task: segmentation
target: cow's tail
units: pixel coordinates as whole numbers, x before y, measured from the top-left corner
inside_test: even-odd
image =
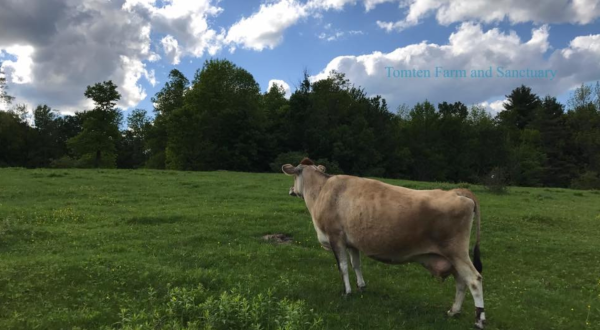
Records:
[[[475,204],[474,209],[474,219],[476,222],[476,240],[473,251],[473,264],[478,272],[482,273],[483,266],[481,261],[480,244],[480,232],[481,224],[480,205],[478,200],[476,196],[470,191],[466,189],[459,189],[458,194],[473,200],[474,204]]]
[[[475,204],[474,211],[474,215],[476,222],[476,240],[473,251],[473,263],[478,272],[482,273],[483,266],[481,261],[480,246],[480,232],[481,222],[480,207],[479,202],[475,197],[474,200]]]

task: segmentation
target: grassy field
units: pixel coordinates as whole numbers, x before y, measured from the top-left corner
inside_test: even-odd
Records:
[[[301,200],[287,196],[292,179],[281,174],[255,174],[228,172],[184,172],[133,170],[46,170],[0,169],[0,329],[182,328],[243,328],[260,323],[263,328],[384,329],[470,329],[475,318],[472,298],[467,294],[462,315],[449,319],[445,315],[454,298],[454,280],[438,281],[418,265],[388,265],[364,258],[363,269],[368,291],[341,298],[342,285],[333,256],[318,245],[309,214]],[[487,329],[600,329],[600,192],[559,189],[511,188],[507,195],[494,195],[477,186],[470,187],[482,201],[482,252]],[[450,184],[385,180],[390,183],[417,189],[456,187]],[[262,240],[263,234],[282,233],[293,236],[292,244],[275,244]]]

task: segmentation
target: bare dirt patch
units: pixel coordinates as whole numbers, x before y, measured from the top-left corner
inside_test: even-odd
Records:
[[[262,239],[266,241],[278,244],[290,244],[294,241],[292,237],[285,234],[277,233],[273,234],[269,234],[262,236]]]

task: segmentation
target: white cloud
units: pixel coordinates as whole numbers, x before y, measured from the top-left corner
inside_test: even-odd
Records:
[[[355,0],[312,0],[302,3],[297,0],[279,0],[275,2],[269,2],[260,6],[259,10],[248,17],[243,18],[230,27],[224,40],[229,46],[231,52],[235,51],[237,46],[257,51],[261,51],[266,48],[273,49],[282,42],[285,30],[298,23],[298,21],[307,17],[322,18],[322,12],[332,10],[339,11],[348,5],[354,5],[358,2]],[[345,32],[336,31],[332,33],[322,33],[317,36],[321,39],[329,41],[335,40],[343,36]],[[392,0],[364,0],[366,10],[370,10],[377,4]],[[329,23],[324,26],[325,30],[331,29],[331,24]],[[363,32],[354,30],[349,34],[358,34]]]
[[[345,33],[341,31],[337,31],[330,34],[328,34],[324,32],[320,33],[318,36],[319,39],[327,41],[334,41],[344,36]]]
[[[33,63],[32,56],[34,52],[34,48],[29,45],[14,45],[5,48],[4,50],[0,47],[0,53],[6,52],[8,54],[16,57],[16,61],[6,60],[2,62],[0,68],[4,70],[6,74],[11,77],[10,82],[17,84],[24,84],[32,82],[32,69]]]
[[[356,0],[311,0],[307,2],[307,9],[337,10],[341,10],[344,6],[349,5],[354,5],[356,2]]]
[[[308,12],[304,6],[295,0],[281,0],[275,3],[262,4],[257,12],[246,18],[240,20],[229,28],[225,41],[229,44],[240,45],[244,48],[260,51],[266,48],[272,49],[280,43],[283,39],[283,33],[286,29],[295,24],[302,18],[307,16]],[[232,45],[231,51],[236,47]]]
[[[461,101],[467,104],[477,104],[503,96],[522,83],[533,88],[534,92],[541,94],[559,95],[579,84],[597,79],[600,75],[600,35],[584,36],[573,39],[568,48],[556,50],[548,54],[549,47],[548,43],[549,29],[543,26],[533,30],[531,39],[523,42],[515,32],[505,33],[496,28],[484,31],[480,25],[471,23],[463,23],[451,35],[447,44],[443,45],[424,42],[405,46],[388,53],[376,52],[370,54],[355,56],[342,56],[332,59],[323,70],[311,79],[316,80],[325,78],[331,70],[342,72],[355,84],[363,87],[367,92],[382,95],[394,107],[402,103],[413,104],[427,99],[435,103],[445,101]],[[469,75],[471,70],[487,70],[492,66],[493,78],[451,78],[435,77],[435,67],[441,67],[448,70],[465,70]],[[546,71],[548,79],[498,77],[497,67],[518,70],[554,70],[556,75],[552,80],[550,71]],[[401,78],[387,77],[389,66],[395,70],[429,70],[431,78]],[[487,105],[493,110],[498,110],[499,102]]]
[[[369,11],[375,8],[377,5],[388,2],[393,2],[397,0],[364,0],[365,10],[368,11]]]
[[[148,61],[151,62],[156,62],[160,60],[161,58],[161,56],[160,55],[155,53],[151,53],[148,57]]]
[[[286,98],[289,98],[291,95],[291,89],[289,85],[285,81],[276,79],[273,79],[269,81],[267,90],[270,90],[273,85],[275,84],[284,89]]]
[[[142,76],[146,76],[147,80],[151,74],[145,69],[145,65],[140,60],[132,59],[126,56],[121,56],[120,60],[122,70],[119,70],[114,79],[118,81],[122,81],[122,83],[119,87],[122,97],[121,105],[127,108],[132,107],[136,105],[147,96],[145,90],[139,85],[137,83]]]
[[[176,65],[180,63],[180,59],[182,55],[182,51],[179,46],[177,40],[170,35],[168,35],[162,39],[161,38],[161,43],[163,50],[165,54],[170,60],[172,64]]]
[[[406,2],[400,2],[403,7],[408,7],[406,17],[402,20],[394,22],[377,21],[379,27],[388,31],[399,31],[418,24],[425,18],[434,14],[438,22],[443,25],[465,21],[475,21],[488,23],[501,21],[507,19],[512,23],[532,22],[539,23],[563,23],[588,24],[600,17],[600,2],[596,0],[558,0],[536,1],[510,0],[495,1],[479,0],[410,0]],[[370,8],[383,1],[376,0],[371,3]]]
[[[126,0],[122,7],[125,11],[139,15],[151,24],[153,31],[166,35],[161,41],[165,54],[173,64],[178,64],[183,56],[201,57],[206,53],[213,55],[223,47],[225,34],[223,30],[218,31],[209,27],[209,18],[217,16],[224,10],[216,4],[218,0],[165,0],[162,6],[158,6],[155,0]]]
[[[156,81],[152,73],[145,69],[143,62],[157,56],[151,51],[150,24],[138,15],[132,15],[122,10],[121,5],[115,2],[91,0],[50,0],[26,3],[10,0],[0,4],[0,49],[15,57],[16,61],[4,61],[2,65],[7,72],[11,86],[11,94],[16,97],[16,102],[34,105],[45,103],[64,112],[74,112],[90,108],[91,102],[84,97],[83,93],[87,85],[111,79],[118,85],[122,96],[119,106],[126,107],[135,105],[147,95],[138,83],[145,77],[151,84]],[[18,44],[22,48],[14,48]]]
[[[485,101],[480,103],[479,105],[485,108],[487,112],[491,114],[493,116],[495,116],[500,112],[504,110],[504,102],[507,100],[497,100],[495,101]]]
[[[325,41],[329,41],[328,42],[337,40],[345,36],[350,36],[363,35],[364,33],[363,31],[359,30],[341,31],[338,29],[332,29],[331,24],[328,24],[324,27],[325,31],[317,35],[318,38]]]

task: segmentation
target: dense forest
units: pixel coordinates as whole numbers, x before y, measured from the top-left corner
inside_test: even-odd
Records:
[[[117,86],[110,81],[89,85],[83,94],[95,102],[94,109],[79,112],[74,115],[62,115],[47,105],[39,105],[31,113],[11,96],[4,76],[0,75],[0,100],[11,106],[9,111],[0,113],[0,166],[43,167],[65,168],[70,167],[141,168],[188,170],[277,171],[282,163],[295,163],[307,155],[328,167],[330,172],[431,181],[478,182],[494,177],[512,185],[567,187],[600,190],[600,85],[583,85],[575,90],[566,106],[551,96],[540,97],[525,86],[517,87],[507,95],[503,110],[494,118],[480,106],[467,106],[459,102],[445,102],[435,105],[426,100],[411,107],[401,106],[393,113],[381,97],[369,97],[363,89],[356,87],[340,73],[332,72],[328,79],[311,82],[307,74],[288,100],[282,87],[275,85],[263,94],[250,73],[226,60],[209,60],[196,73],[191,82],[178,70],[172,70],[165,85],[153,98],[153,116],[140,109],[132,110],[126,119],[116,105],[120,97]]]

